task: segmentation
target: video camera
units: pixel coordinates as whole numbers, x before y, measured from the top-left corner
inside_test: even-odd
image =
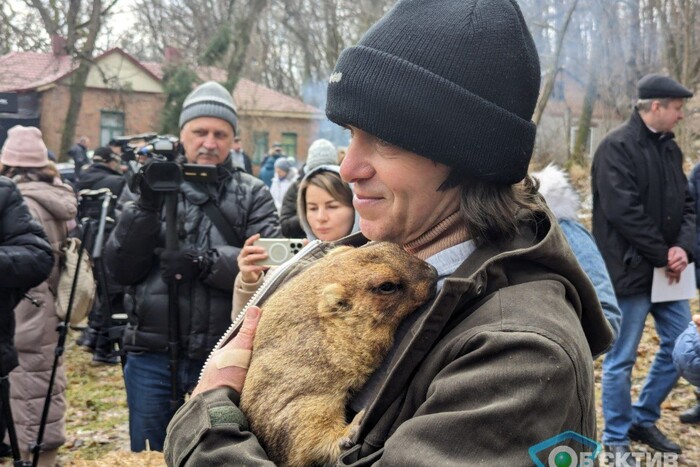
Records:
[[[178,156],[183,155],[182,148],[177,138],[171,135],[159,135],[151,133],[139,134],[141,135],[120,136],[110,141],[110,145],[122,147],[122,160],[128,161],[131,171],[138,176],[130,183],[131,188],[142,177],[153,191],[162,192],[177,191],[182,181],[191,181],[205,183],[212,183],[216,181],[216,167],[212,165],[205,165],[181,163]],[[136,159],[142,155],[148,159],[142,164]],[[143,144],[133,144],[139,141]]]

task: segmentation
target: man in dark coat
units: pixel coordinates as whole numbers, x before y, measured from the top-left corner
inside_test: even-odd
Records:
[[[660,415],[660,408],[679,376],[672,362],[672,351],[676,339],[691,321],[688,300],[651,303],[650,296],[654,268],[663,268],[669,281],[677,282],[694,255],[695,233],[695,216],[693,203],[682,167],[683,156],[671,130],[683,117],[683,100],[692,96],[690,91],[669,77],[653,74],[643,77],[638,84],[638,102],[629,120],[606,136],[595,153],[592,169],[593,213],[593,233],[609,270],[622,313],[622,325],[619,338],[603,363],[603,408],[605,423],[603,442],[609,452],[624,454],[629,451],[629,440],[644,442],[658,451],[680,453],[681,447],[668,439],[655,425]],[[638,345],[649,313],[654,317],[660,341],[660,347],[637,402],[632,404],[630,390],[631,371],[636,359]]]
[[[111,317],[108,312],[112,309],[112,313],[121,312],[123,299],[123,287],[116,283],[107,273],[104,278],[95,270],[98,287],[108,287],[110,302],[109,306],[105,303],[104,295],[100,293],[89,315],[88,326],[77,341],[78,345],[93,353],[93,362],[97,364],[116,364],[120,362],[114,352],[112,339],[108,337]],[[94,150],[93,163],[82,174],[75,187],[76,191],[85,190],[96,190],[107,188],[117,200],[125,187],[126,179],[122,174],[121,157],[109,147],[101,147]],[[114,226],[114,221],[106,223],[106,239]],[[107,284],[102,284],[103,279]]]
[[[230,92],[216,82],[207,82],[194,89],[184,102],[180,118],[180,141],[189,164],[215,165],[216,176],[208,183],[185,181],[180,184],[177,199],[176,231],[178,251],[163,250],[168,232],[160,196],[141,179],[139,200],[126,205],[106,247],[105,258],[109,271],[116,280],[131,289],[124,301],[129,318],[123,341],[127,354],[125,374],[132,451],[162,450],[167,424],[186,394],[194,387],[206,357],[231,323],[230,314],[234,279],[238,272],[237,259],[244,240],[257,233],[265,237],[280,237],[279,221],[272,197],[262,182],[233,165],[229,154],[237,127],[237,113]],[[169,283],[177,286],[178,329],[179,333],[177,345],[169,344]],[[169,351],[178,351],[176,392],[177,400],[172,403],[171,370],[169,366]],[[220,222],[207,206],[218,212]]]
[[[76,192],[84,189],[97,190],[103,188],[108,188],[117,198],[120,196],[126,182],[125,178],[122,174],[121,161],[121,157],[115,153],[108,147],[100,147],[95,150],[93,156],[93,164],[83,171],[80,180],[75,184]]]
[[[75,178],[79,180],[83,167],[90,163],[87,153],[87,150],[89,142],[89,138],[86,136],[81,136],[78,142],[74,146],[70,148],[68,152],[68,156],[74,161],[74,168]]]

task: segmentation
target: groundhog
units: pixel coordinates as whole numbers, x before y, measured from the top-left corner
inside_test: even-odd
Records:
[[[248,418],[251,430],[261,442],[271,460],[279,465],[292,466],[322,465],[335,462],[359,425],[363,411],[349,425],[346,421],[346,405],[353,392],[359,390],[381,363],[391,346],[395,332],[401,320],[427,301],[435,293],[436,271],[432,266],[408,254],[393,243],[375,243],[359,248],[339,247],[285,284],[261,305],[262,313],[253,344],[253,354],[241,397],[241,408]]]

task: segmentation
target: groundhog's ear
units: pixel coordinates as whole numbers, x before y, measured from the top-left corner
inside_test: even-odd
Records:
[[[346,289],[340,284],[334,283],[326,286],[323,290],[321,299],[319,305],[319,312],[336,313],[345,310],[348,306],[348,302],[346,298]]]
[[[332,249],[326,254],[326,258],[334,256],[341,254],[350,250],[353,250],[354,248],[350,246],[339,246]]]

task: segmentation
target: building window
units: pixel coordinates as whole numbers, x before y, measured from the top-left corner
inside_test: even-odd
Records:
[[[282,143],[283,152],[288,156],[296,159],[297,153],[297,133],[282,133],[282,140],[281,145]]]
[[[124,135],[124,112],[106,111],[101,111],[100,130],[100,146],[107,146],[110,140],[117,136]]]
[[[259,165],[268,153],[269,145],[269,136],[268,132],[254,132],[254,138],[255,150],[252,162],[255,164]]]

